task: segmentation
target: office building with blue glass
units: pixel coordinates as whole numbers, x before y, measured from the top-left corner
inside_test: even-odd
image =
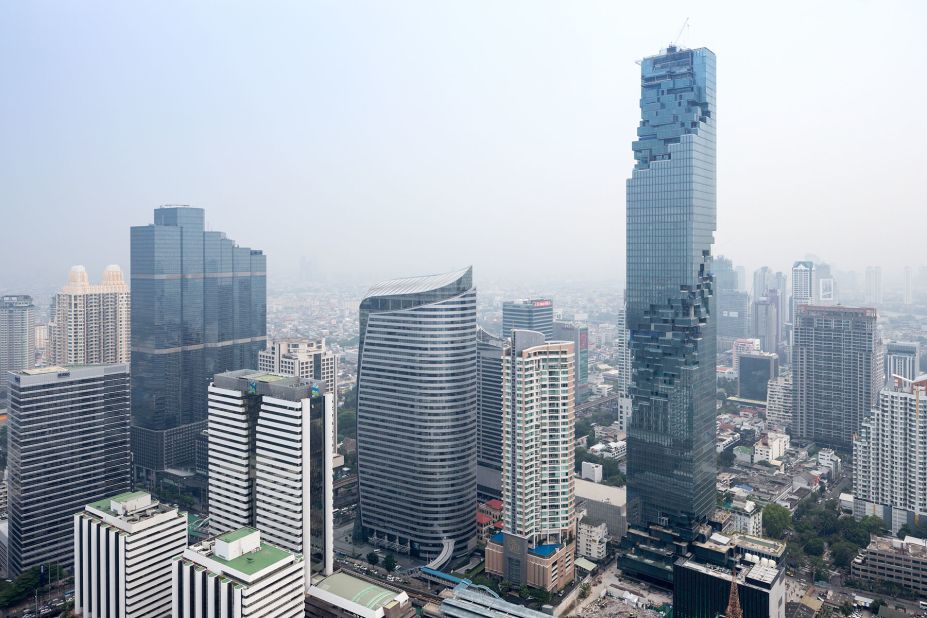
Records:
[[[206,428],[208,387],[213,375],[227,371],[257,367],[257,353],[266,346],[266,258],[261,251],[239,246],[221,232],[205,229],[205,210],[183,206],[168,206],[154,209],[154,224],[132,227],[131,236],[132,445],[135,465],[142,471],[156,472],[168,469],[192,469],[195,438]]]
[[[627,185],[627,315],[632,361],[631,395],[633,411],[628,431],[628,520],[639,525],[655,524],[681,531],[692,530],[716,507],[715,400],[716,325],[711,271],[713,234],[716,227],[715,56],[709,49],[681,49],[671,46],[664,53],[641,60],[641,120],[633,150],[636,163]]]

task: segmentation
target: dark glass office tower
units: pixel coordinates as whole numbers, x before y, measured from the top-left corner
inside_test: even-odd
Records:
[[[208,385],[214,374],[232,370],[257,367],[257,353],[266,346],[266,258],[260,251],[238,246],[219,231],[206,231],[204,209],[172,206],[154,209],[154,224],[131,228],[132,427],[134,464],[145,471],[159,471],[169,468],[192,468],[195,438],[206,426]]]
[[[633,150],[636,163],[627,185],[627,316],[632,358],[631,393],[633,410],[628,432],[628,518],[633,524],[657,523],[681,530],[690,529],[715,508],[715,379],[716,330],[711,270],[713,234],[716,227],[715,82],[715,55],[709,49],[681,49],[671,46],[661,54],[641,60],[641,120]]]
[[[366,538],[375,545],[433,560],[433,566],[439,566],[451,558],[468,554],[476,543],[477,363],[476,291],[472,283],[471,268],[451,273],[386,281],[371,288],[360,304],[357,423],[358,470],[361,520]]]
[[[549,340],[553,335],[553,308],[551,299],[520,299],[511,301],[505,301],[503,305],[502,328],[502,338],[509,338],[513,329],[519,329],[532,330],[544,334]]]
[[[38,565],[71,565],[74,557],[73,515],[89,503],[130,490],[129,411],[129,366],[124,364],[68,367],[53,366],[10,372],[9,463],[9,569],[12,576]]]
[[[478,494],[481,500],[501,499],[502,435],[502,373],[504,340],[478,327],[477,332],[477,368],[478,378],[477,401],[477,482]]]

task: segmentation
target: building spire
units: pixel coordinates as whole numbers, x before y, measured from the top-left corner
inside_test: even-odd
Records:
[[[728,605],[725,611],[725,618],[743,618],[743,613],[739,601],[738,587],[736,575],[736,567],[732,567],[731,584],[730,588]]]

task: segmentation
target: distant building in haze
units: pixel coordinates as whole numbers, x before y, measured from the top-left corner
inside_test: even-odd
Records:
[[[880,306],[883,302],[882,275],[881,267],[877,266],[868,266],[865,272],[865,301],[867,305],[874,306]]]
[[[904,280],[903,299],[903,303],[905,306],[909,306],[913,304],[913,269],[909,266],[904,266]]]
[[[539,331],[549,338],[553,336],[553,302],[549,299],[518,299],[520,300],[507,301],[503,302],[502,337],[507,338],[511,336],[511,331],[515,328]]]
[[[438,275],[391,280],[372,286],[360,304],[359,353],[357,387],[357,435],[360,517],[365,538],[373,544],[431,560],[437,565],[471,553],[476,539],[477,404],[477,346],[476,295],[470,267],[460,271]]]
[[[194,463],[194,442],[206,426],[207,390],[211,376],[225,371],[257,367],[257,354],[266,347],[266,258],[261,251],[238,246],[222,232],[206,230],[204,209],[181,206],[160,207],[154,210],[154,224],[131,228],[131,309],[133,445],[134,466],[151,474],[170,468],[191,469]]]
[[[893,376],[899,376],[913,382],[920,375],[919,346],[918,342],[909,342],[891,341],[886,344],[884,377],[887,385],[894,385]]]
[[[577,403],[585,398],[584,393],[588,387],[589,377],[589,332],[587,326],[574,323],[560,322],[554,322],[552,339],[558,341],[570,341],[574,343],[575,357],[575,385],[576,391],[574,399]]]
[[[717,256],[712,265],[712,271],[715,277],[714,290],[717,297],[717,330],[721,350],[727,350],[735,339],[748,337],[750,328],[750,299],[748,293],[740,291],[737,273],[730,260],[722,256]]]
[[[4,407],[8,398],[8,372],[32,368],[35,363],[35,309],[31,295],[7,295],[0,297],[0,408]]]
[[[84,266],[74,266],[70,271],[68,283],[56,296],[54,321],[49,325],[50,335],[50,363],[62,365],[73,365],[127,363],[131,362],[130,297],[129,289],[118,266],[110,265],[105,269],[101,284],[90,285]]]
[[[739,360],[738,383],[738,397],[752,401],[767,402],[768,382],[778,376],[778,355],[764,352],[755,352],[747,354],[740,355]]]
[[[73,515],[90,503],[125,492],[130,488],[130,462],[129,439],[130,406],[129,367],[124,364],[77,367],[48,367],[19,371],[12,374],[9,428],[9,570],[13,577],[34,566],[55,563],[65,566],[72,564],[74,556],[74,528]]]
[[[503,531],[489,539],[486,548],[486,570],[517,586],[526,585],[547,590],[559,590],[573,580],[575,543],[574,436],[574,347],[572,342],[547,342],[540,332],[515,329],[505,349],[503,367],[503,460],[502,473]]]
[[[815,299],[815,281],[814,262],[807,261],[796,261],[792,267],[791,276],[791,295],[789,301],[789,323],[793,325],[796,317],[797,306],[804,304],[813,304]]]
[[[883,384],[883,353],[875,309],[800,305],[797,310],[791,364],[793,387],[793,429],[797,437],[815,442],[823,446],[846,449],[851,448],[853,435],[859,430],[860,424],[877,400],[879,390]]]
[[[267,348],[258,353],[258,369],[264,372],[303,378],[323,383],[329,393],[337,394],[338,390],[337,376],[338,372],[337,358],[333,351],[327,347],[324,339],[319,341],[299,340],[277,340],[270,343]]]
[[[778,290],[768,290],[765,295],[754,301],[751,319],[752,326],[750,336],[759,340],[761,350],[770,353],[778,353],[782,339],[780,312],[781,308],[780,294]]]

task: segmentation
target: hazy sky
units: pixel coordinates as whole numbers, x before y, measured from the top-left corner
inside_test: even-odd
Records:
[[[0,3],[0,291],[65,281],[70,264],[84,263],[94,279],[112,261],[128,269],[129,226],[151,222],[153,207],[169,202],[205,207],[209,226],[268,254],[271,273],[294,273],[302,255],[322,274],[360,281],[440,271],[472,263],[479,279],[621,280],[624,268],[624,186],[632,165],[630,145],[639,119],[639,59],[666,46],[690,17],[682,45],[710,47],[718,56],[719,224],[716,249],[751,269],[765,262],[782,269],[811,251],[848,270],[882,263],[887,275],[905,264],[927,264],[923,251],[927,130],[924,30],[926,2],[443,2],[6,2]]]

